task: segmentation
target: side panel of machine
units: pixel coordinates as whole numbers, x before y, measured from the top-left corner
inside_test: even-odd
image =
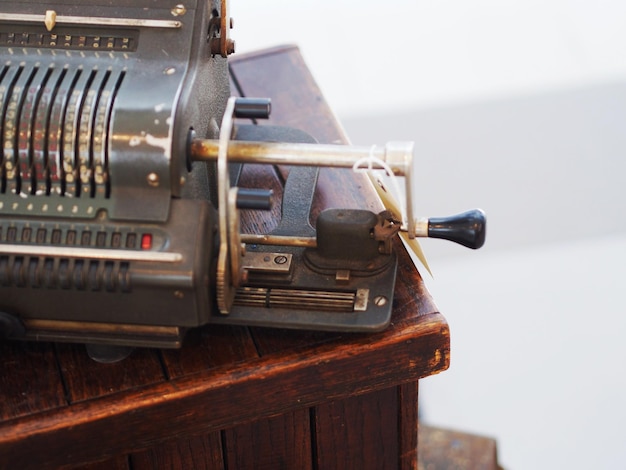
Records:
[[[0,311],[25,320],[39,319],[65,321],[193,327],[206,323],[213,304],[209,275],[214,254],[214,237],[217,221],[213,207],[206,201],[174,200],[171,215],[166,224],[136,226],[121,224],[89,224],[63,223],[47,224],[43,221],[30,220],[25,225],[17,221],[4,225],[0,234]],[[45,247],[37,241],[46,241]]]

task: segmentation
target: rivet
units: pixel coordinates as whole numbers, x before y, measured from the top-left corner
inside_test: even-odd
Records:
[[[235,53],[236,46],[235,45],[235,41],[229,38],[226,41],[226,54],[229,55]]]
[[[186,9],[184,5],[182,4],[178,4],[171,10],[171,14],[174,16],[182,16],[186,13]]]
[[[152,172],[147,175],[147,181],[150,186],[154,187],[158,187],[159,185],[159,177],[156,173]]]

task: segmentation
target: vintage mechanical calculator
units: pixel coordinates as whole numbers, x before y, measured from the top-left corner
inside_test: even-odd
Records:
[[[475,210],[450,219],[416,219],[412,206],[412,144],[391,143],[381,149],[320,145],[300,131],[259,126],[234,126],[233,117],[263,118],[271,112],[269,99],[231,99],[226,58],[233,50],[227,1],[190,1],[177,5],[165,0],[110,1],[96,0],[67,0],[59,2],[28,1],[0,3],[0,336],[10,339],[65,341],[88,344],[97,359],[99,346],[179,347],[186,330],[210,323],[222,323],[340,331],[377,331],[389,324],[397,263],[392,240],[401,230],[412,237],[431,236],[451,239],[476,249],[484,242],[485,222],[483,213]],[[321,213],[312,229],[308,222],[310,203],[319,166],[353,167],[364,164],[407,178],[407,213],[333,209]],[[241,235],[238,209],[265,210],[274,196],[266,189],[237,189],[238,166],[250,162],[293,166],[286,184],[282,223],[271,234]]]

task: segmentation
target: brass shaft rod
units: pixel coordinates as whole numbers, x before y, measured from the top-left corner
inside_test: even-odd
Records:
[[[386,162],[395,174],[404,175],[404,162],[388,162],[385,147],[376,146],[372,147],[318,144],[230,141],[228,148],[228,160],[233,163],[254,163],[280,165],[311,166],[320,166],[344,168],[351,168],[362,160],[372,157]],[[218,140],[194,139],[191,145],[191,159],[195,161],[217,161],[218,149]],[[370,169],[384,169],[377,163],[373,163]],[[368,164],[364,161],[363,166]]]
[[[243,243],[252,244],[282,246],[289,246],[300,247],[315,248],[317,245],[317,241],[315,237],[278,236],[274,235],[252,234],[241,234],[240,238]]]

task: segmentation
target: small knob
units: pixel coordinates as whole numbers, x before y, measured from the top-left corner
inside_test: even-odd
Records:
[[[270,210],[272,207],[272,201],[273,191],[268,189],[237,188],[237,196],[236,205],[238,209],[266,210]]]
[[[482,247],[485,241],[486,233],[486,217],[484,212],[479,209],[475,209],[448,217],[428,219],[428,237],[444,239],[458,243],[469,248],[476,249]]]
[[[265,119],[269,118],[271,111],[271,100],[268,98],[237,98],[235,103],[234,114],[236,118]]]
[[[0,339],[9,338],[16,338],[24,336],[26,332],[25,328],[22,322],[17,317],[7,313],[0,311]]]

